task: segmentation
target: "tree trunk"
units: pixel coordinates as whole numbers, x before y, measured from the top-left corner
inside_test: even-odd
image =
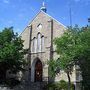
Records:
[[[71,90],[71,82],[69,72],[67,72],[68,82],[68,90]]]

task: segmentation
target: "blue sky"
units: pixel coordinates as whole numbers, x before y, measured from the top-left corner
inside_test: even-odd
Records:
[[[1,31],[4,27],[8,27],[13,26],[15,31],[16,32],[21,33],[28,24],[38,12],[40,9],[42,5],[42,2],[45,1],[47,8],[47,13],[62,23],[67,26],[70,25],[70,16],[69,18],[70,13],[69,12],[71,6],[72,12],[72,21],[73,25],[78,24],[80,26],[84,26],[88,24],[87,19],[89,16],[90,18],[90,0],[0,0],[0,29]]]

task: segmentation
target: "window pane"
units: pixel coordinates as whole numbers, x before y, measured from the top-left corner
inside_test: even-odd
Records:
[[[37,47],[38,46],[37,48],[39,53],[40,51],[41,53],[41,36],[39,32],[38,37],[38,41],[37,39],[38,43]]]
[[[37,51],[37,39],[35,37],[34,44],[34,48],[35,52],[34,50],[35,54]]]
[[[31,43],[31,51],[33,54],[34,50],[34,38]]]
[[[42,29],[42,24],[39,24],[37,27],[38,30]]]
[[[32,52],[35,53],[37,52],[37,40],[34,36],[34,38],[32,42]]]
[[[44,35],[42,38],[42,53],[44,50]]]

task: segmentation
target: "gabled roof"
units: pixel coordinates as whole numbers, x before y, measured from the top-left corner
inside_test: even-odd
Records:
[[[29,24],[31,24],[36,17],[37,17],[40,12],[42,12],[49,17],[54,20],[59,24],[65,27],[67,27],[61,23],[57,20],[48,14],[41,10],[36,14],[36,15],[31,21]]]
[[[36,14],[36,15],[29,23],[28,25],[30,26],[31,24],[38,15],[42,12],[43,13],[55,21],[59,24],[66,28],[67,28],[67,27],[54,18],[48,14],[41,10]],[[25,30],[28,26],[24,29]],[[24,31],[20,34],[21,35]]]

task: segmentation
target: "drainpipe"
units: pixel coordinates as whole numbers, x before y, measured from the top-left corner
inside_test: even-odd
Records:
[[[50,40],[51,38],[50,47],[50,60],[53,60],[53,19],[49,20],[51,21],[47,21],[50,23]],[[52,78],[50,77],[48,77],[48,82],[52,82]],[[48,68],[49,68],[49,67],[48,66]],[[48,73],[49,75],[49,72]]]
[[[53,60],[53,19],[50,20],[51,26],[51,39],[50,52],[50,60]]]
[[[30,32],[29,41],[29,48],[28,52],[29,58],[28,57],[29,63],[29,70],[31,67],[30,68],[31,64],[31,46],[32,34],[32,26],[33,25],[29,26],[28,27],[30,31],[29,34]]]

